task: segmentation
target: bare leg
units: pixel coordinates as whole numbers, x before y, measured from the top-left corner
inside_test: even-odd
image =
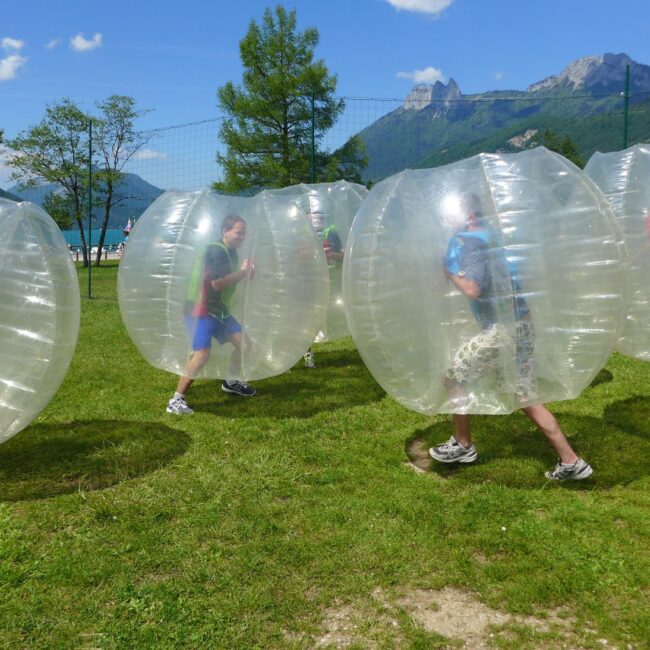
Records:
[[[471,416],[467,414],[453,414],[455,432],[454,436],[457,442],[464,447],[470,447],[472,443],[471,438],[471,425],[470,420]],[[446,378],[444,383],[449,393],[450,397],[454,400],[465,396],[465,393],[459,384],[448,378]]]
[[[184,370],[185,374],[180,377],[179,380],[176,391],[181,395],[185,395],[193,382],[195,376],[207,362],[210,356],[211,350],[210,348],[204,348],[193,352]]]
[[[472,443],[471,439],[470,424],[470,420],[471,416],[467,414],[453,414],[455,432],[454,436],[457,442],[466,448],[470,447]]]
[[[535,424],[546,437],[557,453],[562,463],[567,464],[574,464],[579,458],[570,445],[559,424],[554,416],[545,406],[540,404],[521,409]]]
[[[231,357],[229,371],[229,376],[228,380],[241,380],[241,362],[243,352],[242,351],[242,346],[244,345],[244,341],[241,332],[236,332],[228,339],[234,348]]]

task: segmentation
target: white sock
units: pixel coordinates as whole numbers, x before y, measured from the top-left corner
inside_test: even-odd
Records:
[[[182,394],[178,392],[175,392],[174,395],[173,399],[176,400],[185,398],[185,394]]]

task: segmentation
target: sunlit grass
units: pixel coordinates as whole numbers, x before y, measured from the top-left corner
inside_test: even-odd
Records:
[[[481,462],[464,468],[435,467],[418,474],[407,466],[409,450],[417,443],[421,448],[449,437],[450,421],[446,416],[427,418],[405,410],[385,395],[365,369],[350,340],[316,346],[317,370],[306,370],[301,363],[285,375],[256,383],[259,395],[248,401],[224,394],[215,381],[197,381],[188,400],[197,411],[192,417],[174,417],[163,411],[177,378],[151,367],[139,356],[122,326],[115,294],[116,265],[93,269],[94,300],[84,299],[80,340],[68,376],[51,404],[29,428],[0,447],[0,648],[313,647],[323,632],[323,621],[331,608],[350,605],[363,614],[357,647],[449,647],[448,641],[416,624],[405,609],[395,609],[395,625],[380,624],[388,606],[377,604],[377,590],[389,595],[405,589],[459,588],[499,611],[536,615],[562,607],[571,618],[571,647],[600,647],[599,638],[619,647],[645,648],[650,641],[649,552],[650,366],[617,355],[579,400],[552,405],[576,447],[595,468],[593,479],[577,485],[550,485],[542,475],[556,460],[544,440],[522,415],[476,418],[475,436]],[[498,647],[562,647],[562,631],[538,632],[513,624],[492,639]]]

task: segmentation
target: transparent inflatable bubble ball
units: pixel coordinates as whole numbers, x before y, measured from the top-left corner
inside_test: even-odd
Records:
[[[310,222],[322,249],[327,265],[330,286],[326,317],[316,338],[317,342],[339,339],[350,335],[342,288],[342,276],[347,238],[354,219],[368,191],[363,185],[341,180],[329,183],[299,184],[272,191],[274,195],[287,197],[294,201]]]
[[[64,379],[75,349],[80,317],[80,298],[78,280],[68,247],[60,230],[51,217],[38,206],[29,202],[16,202],[0,198],[0,443],[4,442],[28,426],[47,405]]]
[[[160,196],[137,221],[126,244],[118,275],[118,298],[123,321],[132,340],[145,359],[154,366],[179,375],[188,374],[189,360],[200,356],[205,363],[190,376],[248,381],[278,375],[292,367],[309,347],[324,318],[328,297],[327,272],[325,262],[306,217],[292,201],[264,192],[252,198],[228,197],[205,190],[196,192],[169,191]]]
[[[608,199],[621,227],[630,260],[630,300],[626,311],[623,332],[616,345],[617,351],[634,358],[650,362],[650,286],[647,279],[650,275],[650,145],[639,144],[620,152],[594,154],[585,168],[585,173],[591,177]]]
[[[381,386],[400,403],[421,413],[506,413],[532,404],[575,398],[586,388],[605,363],[621,331],[628,278],[626,251],[614,216],[604,196],[582,172],[566,159],[541,147],[516,154],[483,154],[438,168],[402,172],[375,185],[364,200],[348,236],[343,286],[351,333],[365,363]]]

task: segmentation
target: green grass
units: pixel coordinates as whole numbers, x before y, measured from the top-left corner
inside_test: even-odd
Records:
[[[109,264],[93,270],[94,300],[82,300],[82,324],[77,350],[66,380],[48,407],[30,427],[0,447],[0,648],[310,648],[323,636],[328,612],[354,610],[357,620],[352,647],[453,648],[453,644],[418,624],[400,598],[413,590],[453,587],[506,614],[543,616],[561,607],[570,625],[540,632],[518,623],[494,627],[492,641],[496,648],[596,647],[650,647],[649,537],[650,365],[616,355],[580,400],[552,405],[573,443],[595,468],[593,479],[577,485],[550,485],[542,475],[556,461],[549,447],[523,416],[477,417],[474,431],[481,462],[461,469],[435,468],[419,474],[405,465],[408,451],[449,437],[449,416],[427,418],[406,410],[385,395],[364,367],[351,341],[316,346],[318,370],[308,371],[299,364],[285,375],[256,383],[258,396],[248,401],[221,393],[217,381],[197,381],[188,399],[197,413],[183,418],[163,413],[177,377],[150,367],[137,353],[121,323],[115,292],[116,266]]]

